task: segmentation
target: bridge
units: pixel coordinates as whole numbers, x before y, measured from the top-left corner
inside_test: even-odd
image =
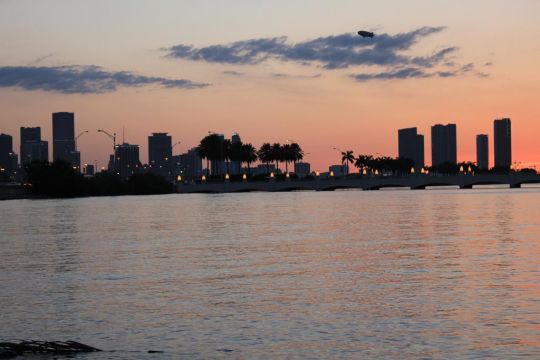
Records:
[[[343,189],[376,190],[384,188],[405,188],[417,190],[440,186],[454,186],[463,189],[471,189],[475,186],[482,185],[507,185],[511,188],[519,188],[524,184],[540,183],[540,174],[512,173],[508,174],[481,174],[437,175],[428,175],[420,174],[400,177],[388,176],[362,177],[358,176],[353,177],[300,180],[293,179],[280,181],[275,180],[259,181],[230,182],[226,181],[220,182],[207,182],[188,184],[183,183],[178,185],[177,189],[179,193],[227,193],[265,191],[269,192],[300,191],[330,191]]]

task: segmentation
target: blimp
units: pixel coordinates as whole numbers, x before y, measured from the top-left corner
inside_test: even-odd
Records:
[[[358,35],[359,35],[364,38],[372,38],[374,37],[374,33],[372,32],[360,30],[359,32],[358,30]]]

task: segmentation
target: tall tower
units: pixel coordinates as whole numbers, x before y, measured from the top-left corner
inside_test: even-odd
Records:
[[[71,163],[73,155],[72,152],[76,151],[75,146],[74,121],[74,113],[64,112],[52,113],[53,137],[53,160],[63,160]]]
[[[477,166],[479,170],[488,170],[489,166],[489,154],[488,139],[488,135],[482,134],[476,135],[476,142],[477,162]]]
[[[432,166],[440,166],[446,163],[453,164],[457,163],[456,127],[456,124],[450,124],[444,125],[438,124],[431,127],[432,157]]]
[[[165,176],[170,172],[170,166],[172,155],[172,137],[164,133],[153,133],[148,138],[149,164],[151,168],[151,171],[157,174]]]
[[[404,158],[409,159],[414,161],[414,167],[417,171],[424,167],[424,136],[417,133],[417,128],[416,127],[412,128],[398,129],[398,153],[400,158]]]
[[[20,127],[20,164],[24,165],[33,161],[48,161],[48,142],[41,140],[41,127]]]
[[[504,118],[502,119],[494,120],[494,162],[495,168],[510,170],[512,163],[511,138],[511,120],[508,118]]]

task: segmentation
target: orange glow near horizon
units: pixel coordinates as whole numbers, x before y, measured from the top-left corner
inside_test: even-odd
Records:
[[[19,153],[19,127],[24,126],[41,126],[43,139],[52,142],[51,113],[59,111],[75,112],[76,133],[88,130],[77,142],[82,162],[106,166],[113,142],[96,129],[117,133],[117,140],[141,145],[141,162],[148,160],[147,137],[154,132],[168,132],[179,145],[174,148],[175,155],[197,145],[210,130],[229,137],[235,132],[257,148],[264,142],[287,142],[290,138],[301,145],[312,168],[326,171],[329,165],[341,163],[341,156],[333,148],[352,150],[356,154],[397,156],[397,129],[416,126],[425,139],[425,158],[428,165],[431,161],[431,126],[438,123],[457,123],[458,161],[476,161],[475,135],[489,134],[490,165],[493,166],[493,119],[505,117],[512,118],[513,161],[529,167],[540,163],[540,102],[540,73],[536,70],[540,59],[538,14],[540,2],[527,0],[511,5],[504,1],[489,1],[434,3],[421,0],[411,0],[406,3],[387,0],[369,4],[347,1],[336,4],[318,1],[300,1],[294,5],[278,1],[272,6],[260,7],[234,1],[228,4],[190,5],[169,2],[159,16],[148,16],[154,8],[145,2],[117,2],[107,5],[108,16],[96,24],[96,14],[103,13],[103,7],[59,1],[67,12],[61,17],[43,4],[0,3],[0,32],[14,36],[0,40],[6,52],[0,58],[0,67],[85,65],[94,64],[110,71],[129,71],[138,74],[169,79],[187,79],[212,86],[199,89],[178,89],[149,85],[129,87],[119,86],[113,91],[96,94],[63,94],[51,91],[28,90],[0,83],[0,131],[14,136],[14,152]],[[225,44],[236,41],[287,36],[287,44],[351,32],[360,26],[381,34],[401,34],[427,26],[441,26],[446,30],[420,40],[406,54],[412,56],[429,56],[450,46],[458,49],[447,61],[464,65],[473,64],[476,70],[453,77],[412,78],[358,82],[351,75],[381,70],[372,66],[353,66],[331,70],[316,62],[308,64],[276,59],[245,65],[166,58],[160,49],[177,44],[191,44],[196,47]],[[359,25],[358,12],[366,14]],[[330,12],[333,18],[321,23]]]

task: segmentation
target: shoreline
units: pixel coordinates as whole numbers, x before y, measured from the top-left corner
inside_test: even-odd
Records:
[[[519,188],[524,184],[540,184],[540,174],[528,174],[515,173],[511,174],[488,174],[476,175],[468,174],[437,176],[431,175],[416,175],[397,177],[351,177],[302,180],[293,179],[287,180],[276,180],[233,182],[226,181],[189,184],[177,184],[173,192],[167,193],[139,194],[95,195],[86,195],[63,197],[48,196],[32,194],[23,186],[19,184],[0,184],[0,201],[30,199],[53,199],[113,196],[162,195],[204,193],[214,194],[227,193],[268,192],[315,191],[354,190],[379,190],[385,188],[398,188],[414,190],[423,190],[430,188],[454,186],[460,189],[472,189],[476,186],[483,185],[507,185],[511,188]]]

